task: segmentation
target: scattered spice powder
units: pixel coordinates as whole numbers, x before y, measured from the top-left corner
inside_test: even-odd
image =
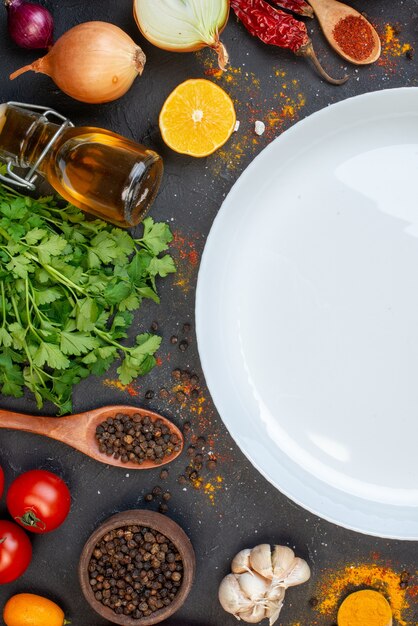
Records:
[[[394,617],[400,626],[408,626],[404,613],[409,607],[406,590],[400,587],[400,574],[390,568],[368,563],[364,564],[348,566],[339,571],[330,572],[321,582],[319,591],[317,595],[318,603],[315,608],[320,614],[335,617],[340,604],[346,595],[361,588],[371,588],[384,594],[391,606]]]
[[[117,389],[123,392],[127,392],[131,397],[135,397],[139,396],[139,390],[135,388],[132,384],[128,385],[124,385],[117,379],[114,380],[110,379],[106,379],[102,382],[105,386]]]
[[[334,28],[333,32],[334,38],[345,54],[357,61],[364,61],[369,57],[374,48],[374,41],[373,32],[369,24],[363,17],[359,16],[348,15],[347,17],[340,19]]]
[[[176,262],[177,272],[175,276],[175,280],[174,285],[181,288],[186,295],[189,292],[196,278],[196,274],[200,259],[200,255],[196,248],[196,242],[200,235],[194,234],[192,238],[188,238],[178,231],[173,232],[172,250],[171,253]]]
[[[384,30],[382,38],[382,49],[383,55],[395,57],[400,57],[404,55],[413,48],[410,43],[401,43],[399,36],[400,34],[399,30],[394,26],[388,23],[384,25]]]
[[[284,82],[286,74],[281,68],[273,68],[270,76],[263,78],[263,85],[256,74],[241,67],[234,67],[228,68],[228,72],[224,73],[212,67],[212,59],[204,58],[205,74],[213,77],[231,96],[234,100],[240,125],[238,132],[234,133],[228,143],[222,148],[216,152],[211,161],[211,168],[213,175],[229,180],[228,173],[239,172],[271,141],[293,123],[299,119],[299,112],[306,104],[305,96],[300,90],[299,82],[295,79]],[[254,130],[257,120],[266,124],[266,131],[261,135],[255,135]]]
[[[215,501],[216,493],[222,489],[224,479],[219,474],[216,478],[210,481],[206,481],[200,476],[195,478],[190,481],[195,489],[202,490],[204,494],[208,496],[210,502],[214,507]]]
[[[377,63],[391,73],[399,72],[399,62],[404,55],[409,59],[413,56],[414,51],[412,45],[406,42],[402,42],[400,38],[400,31],[397,26],[386,23],[379,33],[382,43],[382,53]]]

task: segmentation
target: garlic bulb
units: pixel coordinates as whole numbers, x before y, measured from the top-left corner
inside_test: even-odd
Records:
[[[233,573],[225,577],[219,588],[219,599],[224,610],[234,615],[238,620],[242,620],[248,623],[257,623],[268,617],[271,626],[276,622],[279,617],[284,601],[286,589],[307,581],[310,576],[310,567],[303,559],[296,557],[292,549],[285,546],[274,546],[273,553],[269,544],[261,544],[251,549],[241,550],[233,559],[231,567]]]

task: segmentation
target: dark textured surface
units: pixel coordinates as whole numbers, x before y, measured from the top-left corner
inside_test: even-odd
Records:
[[[131,16],[131,0],[51,0],[48,4],[55,17],[57,36],[79,22],[95,19],[115,22],[142,44],[149,58],[144,74],[121,101],[101,106],[82,105],[64,96],[46,76],[27,74],[12,83],[8,79],[9,72],[33,60],[38,55],[15,48],[8,38],[4,10],[0,19],[0,101],[14,100],[45,104],[67,115],[76,123],[102,126],[138,140],[157,150],[164,158],[166,170],[162,190],[151,212],[154,219],[167,220],[178,235],[173,251],[179,266],[178,276],[161,284],[161,306],[144,305],[134,329],[147,329],[153,320],[158,320],[163,342],[161,352],[162,364],[146,378],[134,384],[136,398],[95,378],[85,381],[74,390],[74,408],[76,412],[110,403],[144,404],[179,423],[189,420],[196,435],[203,433],[219,458],[216,474],[224,479],[211,498],[201,489],[185,488],[175,481],[188,463],[184,456],[171,465],[169,477],[165,483],[172,493],[169,515],[187,531],[197,553],[197,577],[192,593],[181,611],[165,623],[171,626],[231,626],[237,622],[218,607],[217,588],[222,576],[228,572],[230,559],[240,549],[261,542],[287,542],[313,566],[311,582],[290,592],[279,623],[311,626],[317,618],[308,603],[325,573],[350,563],[377,562],[391,565],[397,572],[417,570],[418,544],[374,539],[338,528],[300,509],[268,484],[239,452],[221,423],[202,383],[202,404],[189,400],[181,405],[173,399],[171,372],[174,367],[188,368],[202,378],[194,334],[193,318],[197,264],[190,263],[192,249],[200,254],[212,222],[227,192],[247,164],[272,138],[300,118],[341,99],[373,90],[418,85],[417,61],[385,54],[383,64],[356,70],[349,66],[350,81],[344,87],[333,87],[321,82],[305,61],[288,53],[256,43],[231,19],[224,36],[234,69],[231,81],[219,81],[234,97],[241,126],[239,134],[218,154],[201,161],[176,155],[163,146],[158,129],[158,113],[167,95],[180,82],[191,77],[200,77],[214,65],[211,53],[176,55],[157,50],[141,39]],[[80,592],[76,574],[79,554],[86,539],[98,524],[117,511],[147,506],[142,497],[159,481],[159,470],[139,473],[107,468],[62,445],[34,436],[1,431],[1,462],[6,472],[6,485],[21,471],[39,467],[55,470],[67,480],[73,495],[72,511],[65,525],[49,536],[35,536],[33,562],[21,580],[0,589],[0,607],[14,592],[29,591],[46,595],[60,602],[75,626],[101,626],[106,623],[91,611]],[[356,0],[355,7],[368,12],[381,32],[386,23],[401,24],[400,40],[416,45],[418,22],[413,17],[413,0]],[[338,76],[346,71],[338,58],[329,50],[315,23],[309,22],[316,48],[330,72]],[[255,119],[264,119],[273,108],[281,107],[282,123],[257,140],[252,130]],[[183,353],[169,339],[188,321],[192,324],[189,349]],[[1,397],[1,407],[36,413],[36,408],[29,398],[16,401]],[[287,97],[301,105],[296,115],[282,113]],[[418,613],[410,611],[407,625],[418,624]],[[154,399],[146,403],[144,396],[148,388],[155,391]],[[170,390],[167,400],[158,395],[161,387]],[[318,623],[331,625],[336,620],[332,616]],[[4,498],[0,510],[6,514]],[[114,379],[115,369],[107,376]]]

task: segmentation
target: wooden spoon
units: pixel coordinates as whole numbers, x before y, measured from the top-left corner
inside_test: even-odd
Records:
[[[100,462],[110,465],[127,469],[137,470],[155,468],[167,464],[179,456],[183,450],[184,440],[181,432],[172,422],[158,414],[141,408],[119,405],[104,407],[78,414],[57,418],[32,416],[0,410],[0,428],[13,429],[46,436],[66,444]],[[109,417],[113,417],[118,413],[132,416],[137,413],[143,417],[147,416],[153,421],[160,420],[170,429],[171,433],[178,436],[180,443],[180,449],[169,456],[165,457],[162,463],[157,464],[152,461],[144,461],[141,465],[131,462],[123,463],[120,459],[116,459],[99,451],[99,446],[95,436],[97,426]]]
[[[341,56],[348,61],[357,65],[363,65],[375,62],[379,57],[381,53],[381,42],[378,34],[371,24],[357,11],[353,8],[335,0],[309,0],[310,3],[319,21],[325,36],[330,44],[336,51]],[[334,36],[334,28],[340,21],[348,16],[359,17],[370,27],[372,33],[374,44],[371,53],[365,58],[361,60],[357,60],[344,51],[338,43]]]

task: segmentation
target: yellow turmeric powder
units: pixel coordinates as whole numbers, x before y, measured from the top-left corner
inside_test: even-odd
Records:
[[[392,612],[389,604],[385,598],[381,593],[371,590],[363,590],[350,594],[341,605],[338,612],[338,626],[392,626]]]
[[[320,614],[332,617],[336,615],[338,606],[347,593],[354,591],[362,586],[367,586],[383,593],[388,598],[397,626],[407,626],[412,623],[407,616],[409,606],[406,589],[400,587],[400,574],[388,566],[384,567],[375,563],[365,563],[349,565],[338,571],[333,570],[323,576],[317,590],[318,605],[315,610]],[[361,626],[370,626],[364,622]]]

